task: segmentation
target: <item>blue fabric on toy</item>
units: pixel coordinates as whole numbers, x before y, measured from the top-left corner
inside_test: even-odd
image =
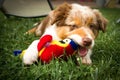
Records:
[[[14,50],[13,52],[15,56],[17,56],[22,53],[22,50]]]
[[[70,45],[71,44],[73,49],[76,50],[77,50],[77,49],[79,45],[77,44],[71,39]]]

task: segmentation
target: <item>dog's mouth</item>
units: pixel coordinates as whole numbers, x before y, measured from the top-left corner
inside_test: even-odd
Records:
[[[78,46],[76,47],[78,48],[74,48],[78,50],[80,56],[82,57],[86,56],[86,55],[88,52],[88,47],[83,46],[78,43],[78,42],[72,39],[70,39],[74,41],[73,42]],[[75,47],[75,45],[73,46]]]
[[[76,48],[79,52],[79,55],[82,57],[86,56],[86,55],[88,52],[88,48],[86,47],[81,46],[81,45],[76,42],[75,41],[76,47],[75,49],[75,45],[71,44],[72,45],[73,45],[75,50]],[[72,39],[71,38],[71,40],[72,40]],[[73,40],[73,42],[74,42],[74,41]]]
[[[80,56],[82,57],[86,56],[86,55],[88,52],[88,47],[83,46],[76,42],[75,42],[78,46],[78,51]]]
[[[82,57],[86,56],[87,52],[88,54],[88,49],[86,47],[82,47],[80,46],[78,50],[79,50],[79,55]]]

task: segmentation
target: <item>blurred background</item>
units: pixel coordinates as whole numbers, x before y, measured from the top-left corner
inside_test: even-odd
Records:
[[[59,5],[65,2],[70,3],[77,3],[83,5],[89,6],[93,8],[120,8],[120,0],[0,0],[0,6],[1,10],[6,16],[11,15],[22,17],[35,17],[42,16],[46,16],[48,13],[49,12],[55,8]]]

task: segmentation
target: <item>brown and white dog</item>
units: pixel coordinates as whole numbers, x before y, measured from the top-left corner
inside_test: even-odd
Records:
[[[95,43],[94,42],[94,41],[98,35],[98,34],[100,30],[104,32],[105,32],[107,21],[97,9],[92,9],[86,6],[84,6],[77,4],[71,4],[65,3],[59,6],[54,10],[50,12],[48,16],[36,27],[28,31],[28,33],[36,32],[34,33],[38,36],[39,36],[43,35],[48,34],[52,35],[54,39],[59,40],[61,40],[67,38],[73,39],[74,41],[80,45],[80,47],[78,51],[79,54],[82,58],[82,63],[87,64],[91,64],[92,62],[90,58],[92,51],[92,49]]]

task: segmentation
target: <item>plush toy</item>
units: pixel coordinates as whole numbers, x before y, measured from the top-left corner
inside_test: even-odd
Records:
[[[75,50],[77,50],[78,46],[73,40],[69,39],[65,39],[61,41],[53,40],[52,41],[52,36],[50,35],[46,35],[41,38],[39,43],[38,44],[37,49],[38,47],[38,53],[39,51],[38,57],[42,62],[49,63],[52,59],[53,58],[59,58],[63,56],[69,56],[74,54]]]
[[[23,54],[22,52],[23,60],[23,62],[26,64],[31,64],[36,61],[38,60],[36,59],[38,59],[44,63],[49,63],[52,59],[53,58],[61,58],[63,56],[69,56],[73,55],[76,50],[77,50],[78,46],[73,40],[69,39],[65,39],[60,41],[54,40],[53,40],[51,35],[45,35],[41,37],[40,40],[34,41],[33,42],[28,48],[28,49],[25,50]],[[20,52],[19,50],[19,52],[18,55]]]

